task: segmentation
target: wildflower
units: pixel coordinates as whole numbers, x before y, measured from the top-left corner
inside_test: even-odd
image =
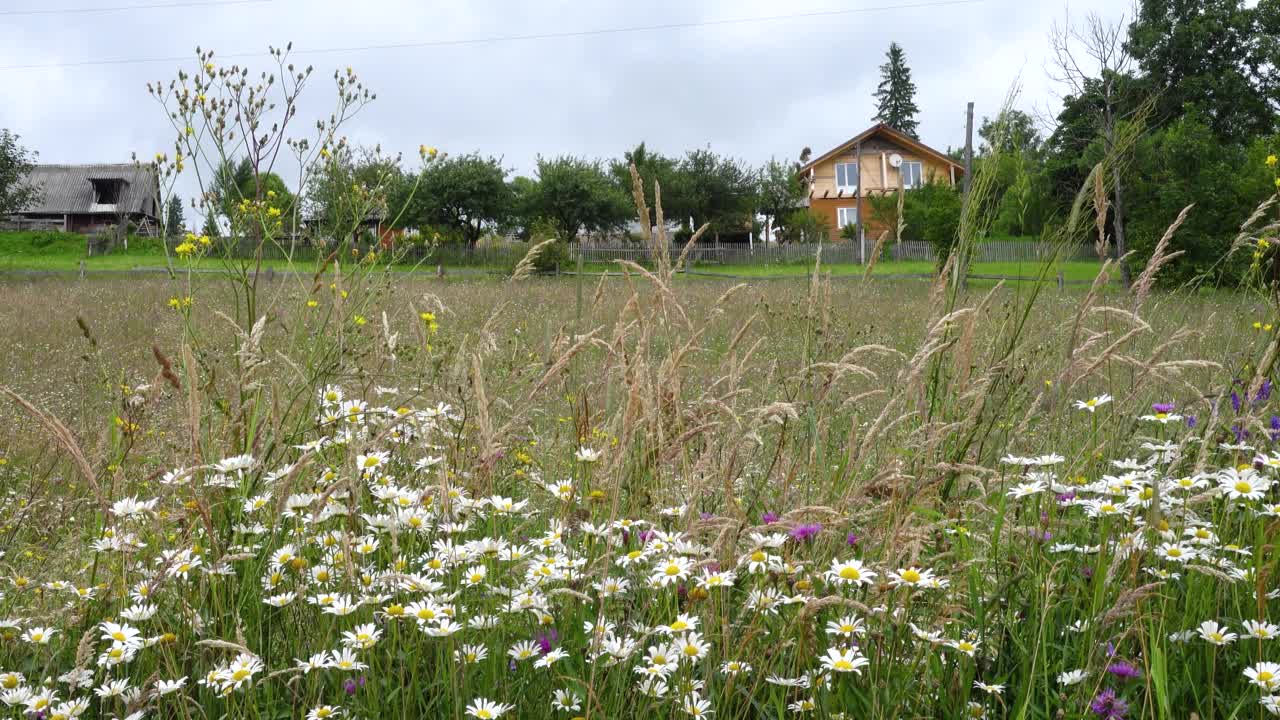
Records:
[[[344,671],[361,671],[367,669],[367,665],[359,661],[353,649],[348,647],[338,651],[333,652],[327,666],[336,669]]]
[[[1093,413],[1099,406],[1104,405],[1112,401],[1113,397],[1106,393],[1083,401],[1078,400],[1074,402],[1074,407],[1083,410]]]
[[[1211,644],[1219,646],[1229,644],[1239,637],[1234,633],[1228,632],[1225,627],[1220,626],[1216,621],[1210,620],[1206,620],[1199,625],[1198,630],[1199,634],[1203,639]]]
[[[1014,485],[1007,493],[1008,496],[1015,499],[1020,499],[1043,492],[1047,488],[1047,484],[1042,480],[1034,480],[1034,481],[1019,483]]]
[[[772,524],[778,522],[780,516],[776,513],[771,511],[767,511],[761,515],[761,519],[764,524]]]
[[[701,637],[697,632],[689,632],[678,640],[677,645],[680,650],[681,656],[684,660],[691,661],[696,661],[701,659],[706,656],[709,651],[709,646]]]
[[[1274,639],[1280,633],[1280,626],[1275,625],[1265,621],[1261,621],[1245,620],[1243,624],[1244,629],[1251,638],[1262,640]]]
[[[1059,684],[1065,686],[1069,686],[1081,683],[1088,677],[1088,672],[1080,668],[1075,670],[1067,671],[1060,673],[1057,678]]]
[[[1274,692],[1280,688],[1280,663],[1270,662],[1261,662],[1247,668],[1243,672],[1250,682],[1267,692]]]
[[[850,639],[856,634],[863,634],[865,631],[862,620],[851,615],[847,615],[835,621],[828,621],[825,633]]]
[[[682,703],[682,708],[685,714],[695,718],[706,717],[712,713],[711,706],[707,700],[695,694],[691,693],[685,697]]]
[[[329,718],[334,718],[338,717],[343,713],[341,708],[329,705],[320,705],[309,710],[306,716],[307,720],[325,720]]]
[[[1184,563],[1196,558],[1198,553],[1193,548],[1187,547],[1177,543],[1169,543],[1167,542],[1160,545],[1156,550],[1156,554],[1166,560],[1175,562]]]
[[[1259,500],[1270,488],[1272,481],[1251,469],[1240,471],[1233,469],[1226,469],[1219,476],[1219,490],[1229,498],[1233,500]]]
[[[582,701],[581,697],[567,690],[561,689],[556,689],[553,694],[552,705],[553,709],[565,712],[575,712],[580,710]]]
[[[1123,720],[1128,712],[1128,707],[1126,702],[1117,696],[1114,690],[1108,688],[1100,692],[1092,701],[1089,707],[1091,711],[1105,720]]]
[[[500,717],[504,714],[513,709],[514,705],[498,703],[482,698],[477,698],[466,706],[466,714],[479,720],[493,720]]]
[[[823,667],[834,672],[852,672],[856,674],[861,674],[860,668],[868,665],[869,661],[851,649],[829,648],[824,655],[819,658]]]
[[[655,567],[650,579],[656,584],[664,587],[688,578],[692,564],[688,559],[680,556],[669,556]]]
[[[810,540],[820,532],[822,528],[821,524],[815,523],[810,524],[803,524],[798,526],[791,530],[789,534],[792,539],[802,542]]]
[[[579,462],[586,464],[595,463],[602,457],[602,451],[586,447],[580,447],[575,453],[575,459]]]
[[[734,676],[751,672],[752,668],[750,664],[740,661],[734,660],[730,660],[721,664],[720,673],[730,676]]]
[[[1276,154],[1269,154],[1265,160],[1265,164],[1269,167],[1276,167],[1278,162]]]
[[[539,647],[534,641],[521,641],[512,646],[507,653],[513,660],[520,661],[535,657],[539,654]]]
[[[534,668],[548,668],[559,660],[568,656],[568,652],[559,647],[548,652],[534,662]]]
[[[974,682],[974,688],[993,695],[999,695],[1003,693],[1005,686],[1001,684],[988,684],[976,679]]]
[[[373,647],[381,637],[381,632],[373,623],[368,623],[357,626],[353,631],[344,631],[342,635],[343,643],[351,648],[366,649]]]
[[[1174,403],[1155,403],[1151,406],[1153,413],[1141,417],[1142,420],[1158,422],[1164,424],[1181,420],[1182,416],[1174,412],[1175,407]]]
[[[914,567],[910,567],[905,569],[900,569],[895,572],[890,573],[890,582],[895,586],[916,586],[927,585],[933,578],[931,571]]]
[[[860,560],[855,559],[843,562],[833,558],[831,568],[824,574],[828,580],[837,584],[849,584],[861,586],[869,584],[875,579],[877,574],[866,568]]]
[[[1142,673],[1139,668],[1125,660],[1119,660],[1107,666],[1107,672],[1121,678],[1130,679],[1142,678]]]
[[[36,626],[29,629],[22,634],[22,640],[33,644],[48,645],[51,639],[58,631],[52,628]]]
[[[184,677],[180,677],[175,680],[157,680],[155,687],[157,694],[162,696],[176,692],[184,688],[188,678]]]

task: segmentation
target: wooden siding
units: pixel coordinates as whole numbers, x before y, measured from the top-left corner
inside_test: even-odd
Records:
[[[953,185],[957,177],[953,176],[951,166],[930,155],[920,154],[881,137],[871,137],[861,143],[861,164],[859,168],[859,193],[862,198],[893,193],[902,188],[901,170],[889,165],[889,156],[897,152],[905,162],[920,162],[922,166],[922,182],[933,181]],[[867,239],[871,241],[888,228],[874,218],[870,202],[858,198],[851,192],[840,193],[836,185],[836,164],[858,162],[858,150],[852,148],[814,165],[810,185],[810,208],[826,219],[833,241],[841,241],[837,215],[840,208],[859,206],[859,220],[863,225]]]

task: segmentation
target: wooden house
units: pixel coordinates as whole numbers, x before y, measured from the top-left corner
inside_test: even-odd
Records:
[[[148,165],[130,164],[37,165],[23,181],[40,187],[41,195],[37,202],[8,218],[8,225],[20,229],[47,229],[89,234],[114,226],[131,225],[137,234],[152,235],[160,232],[157,207],[159,188],[154,168]]]
[[[855,225],[859,230],[859,240],[873,239],[884,229],[872,215],[868,197],[912,190],[929,181],[954,185],[963,178],[964,167],[943,153],[880,122],[802,166],[799,171],[808,188],[808,206],[827,220],[833,239],[838,239],[844,226]]]

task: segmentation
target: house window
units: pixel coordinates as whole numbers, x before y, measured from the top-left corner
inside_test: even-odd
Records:
[[[839,207],[837,210],[837,225],[840,230],[850,225],[857,225],[858,221],[857,216],[857,207]]]
[[[838,163],[835,165],[836,179],[836,187],[838,191],[845,192],[856,193],[858,189],[858,164],[856,163]]]
[[[922,183],[922,163],[918,161],[908,161],[902,163],[901,169],[903,189],[913,189],[921,187]]]

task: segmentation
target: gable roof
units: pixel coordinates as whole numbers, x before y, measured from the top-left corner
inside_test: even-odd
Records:
[[[146,165],[126,163],[120,164],[52,165],[36,165],[24,181],[42,188],[42,196],[37,203],[24,209],[21,214],[67,214],[100,212],[100,206],[94,207],[94,192],[91,180],[117,179],[124,182],[117,206],[117,212],[134,213],[156,216],[155,208],[158,186],[154,169]]]
[[[955,168],[962,175],[965,167],[951,159],[948,155],[933,148],[881,122],[867,129],[845,142],[832,149],[806,164],[800,168],[800,173],[806,172],[817,165],[830,159],[863,142],[876,135],[881,135],[898,145],[911,149],[920,154],[930,156],[942,162]]]

